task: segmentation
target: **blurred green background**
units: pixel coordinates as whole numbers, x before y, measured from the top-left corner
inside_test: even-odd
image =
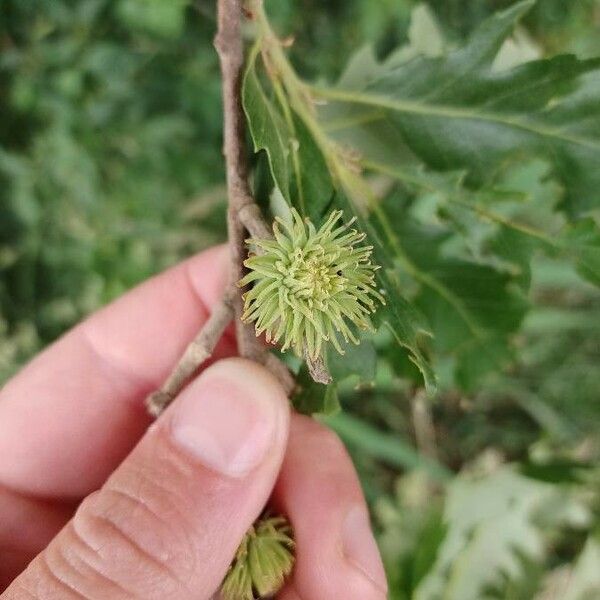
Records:
[[[224,239],[224,175],[221,154],[220,78],[212,41],[215,27],[214,2],[196,0],[0,0],[0,384],[29,358],[81,318],[145,278],[195,251]],[[567,599],[600,598],[599,477],[595,468],[599,454],[600,380],[600,295],[580,280],[566,264],[538,260],[534,263],[532,296],[536,303],[519,336],[520,358],[507,373],[491,378],[479,392],[468,396],[448,388],[431,404],[396,375],[399,355],[383,334],[377,341],[381,355],[376,387],[356,390],[352,381],[344,385],[342,399],[347,412],[329,421],[349,444],[370,502],[390,575],[391,598],[453,599],[508,598]],[[382,56],[406,40],[411,12],[417,3],[410,0],[272,0],[266,4],[280,32],[297,36],[291,52],[298,70],[307,77],[335,79],[353,51],[370,41]],[[574,52],[581,56],[600,55],[600,1],[541,0],[525,20],[523,34],[538,53]],[[487,15],[513,3],[509,0],[433,0],[428,4],[448,39],[458,42]]]

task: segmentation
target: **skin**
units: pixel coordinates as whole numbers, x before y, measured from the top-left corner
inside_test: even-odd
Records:
[[[151,279],[82,323],[37,357],[0,391],[0,593],[0,600],[41,599],[212,599],[242,536],[268,500],[287,515],[294,527],[297,543],[297,562],[291,581],[278,597],[284,600],[360,599],[381,600],[386,597],[381,563],[368,527],[364,499],[352,464],[338,437],[318,423],[289,411],[288,402],[278,383],[262,367],[235,357],[235,341],[230,331],[223,337],[211,364],[200,374],[153,425],[143,408],[144,397],[160,385],[188,342],[204,322],[223,291],[227,276],[227,248],[215,247]],[[251,441],[257,427],[269,422],[272,432],[254,445],[264,444],[264,452],[244,466],[244,473],[223,473],[174,434],[182,417],[198,407],[205,411],[242,393],[258,401],[266,417],[257,418],[238,438]]]

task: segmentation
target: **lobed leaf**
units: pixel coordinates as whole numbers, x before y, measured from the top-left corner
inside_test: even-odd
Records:
[[[257,64],[258,45],[250,54],[245,73],[243,87],[243,103],[256,153],[263,149],[267,154],[274,181],[288,203],[296,208],[304,216],[308,216],[315,224],[319,223],[331,200],[333,192],[332,182],[323,155],[303,122],[285,103],[285,99],[276,100],[273,86],[267,86],[261,79],[263,69],[261,64]]]
[[[492,66],[497,53],[516,23],[534,3],[526,0],[490,18],[476,30],[465,46],[441,57],[420,56],[401,62],[394,58],[376,66],[368,78],[363,71],[361,77],[343,81],[335,88],[317,88],[316,92],[333,103],[325,111],[329,117],[338,112],[338,122],[329,120],[329,125],[340,134],[342,129],[355,127],[360,136],[394,138],[398,154],[412,154],[413,158],[438,171],[464,169],[468,174],[468,184],[478,186],[489,182],[504,162],[516,156],[537,156],[551,160],[554,174],[565,187],[564,207],[570,214],[581,214],[600,205],[600,59],[580,60],[570,55],[528,62],[510,70],[494,70]]]

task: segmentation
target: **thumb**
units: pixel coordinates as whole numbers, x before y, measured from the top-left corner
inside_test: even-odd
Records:
[[[242,359],[226,359],[208,368],[178,397],[101,489],[83,502],[74,517],[44,551],[12,585],[1,598],[119,599],[134,598],[182,600],[210,598],[218,587],[241,539],[267,501],[279,470],[287,439],[289,416],[287,397],[276,381],[263,367]]]

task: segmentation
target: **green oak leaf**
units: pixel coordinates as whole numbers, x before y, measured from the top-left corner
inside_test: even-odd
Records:
[[[424,342],[431,334],[427,324],[419,310],[410,302],[406,299],[402,292],[402,287],[396,278],[395,249],[390,247],[389,238],[374,225],[373,220],[366,217],[358,211],[353,203],[340,193],[337,197],[338,205],[349,215],[355,217],[361,230],[367,233],[369,242],[374,246],[373,255],[375,263],[384,267],[376,272],[376,278],[386,295],[386,306],[378,310],[374,317],[375,324],[389,329],[397,342],[407,350],[410,359],[416,366],[421,374],[426,388],[430,393],[436,389],[436,379],[432,368],[423,350]]]
[[[487,475],[476,475],[466,472],[459,474],[448,487],[443,519],[448,527],[432,568],[421,581],[413,597],[417,600],[431,600],[439,598],[450,600],[479,600],[488,597],[485,590],[499,581],[501,572],[513,579],[522,575],[523,565],[518,556],[523,555],[539,562],[548,552],[545,536],[550,522],[554,528],[578,522],[587,518],[588,509],[572,490],[530,479],[519,473],[513,465],[506,465]]]
[[[367,233],[370,243],[375,246],[375,262],[386,267],[377,272],[377,281],[387,297],[387,306],[378,310],[375,316],[376,325],[385,325],[392,331],[396,340],[407,349],[411,358],[422,374],[426,387],[432,391],[435,386],[435,376],[419,345],[419,335],[426,332],[426,327],[417,310],[404,298],[388,268],[394,266],[389,254],[376,237],[376,232],[350,202],[345,197],[342,191],[334,190],[331,176],[320,145],[305,121],[281,95],[278,100],[282,112],[271,99],[276,91],[268,92],[258,73],[256,47],[249,58],[244,81],[243,98],[250,131],[256,151],[266,151],[273,178],[285,200],[302,214],[311,216],[316,225],[320,220],[313,215],[320,215],[331,202],[337,202],[344,211],[346,221],[356,215],[361,230]],[[301,409],[307,412],[320,412],[320,405],[337,406],[333,387],[315,409],[312,404]],[[306,401],[299,399],[299,406]],[[281,112],[287,113],[287,119]],[[321,389],[319,396],[324,395]]]
[[[578,558],[571,575],[569,579],[568,587],[565,593],[563,600],[592,600],[600,595],[600,572],[598,568],[600,561],[600,534],[591,534],[585,544],[581,553]]]
[[[289,200],[289,181],[290,175],[289,164],[289,132],[283,116],[276,105],[268,94],[256,70],[257,47],[250,54],[243,82],[243,104],[256,152],[263,150],[267,153],[273,178],[285,198]]]
[[[322,153],[302,120],[294,113],[292,116],[294,129],[293,134],[292,149],[296,156],[294,175],[291,180],[290,184],[292,203],[304,209],[303,213],[315,223],[320,222],[332,200],[334,191],[329,171]]]
[[[350,80],[344,80],[335,88],[316,87],[314,92],[329,101],[322,114],[324,126],[343,142],[360,139],[370,140],[372,147],[380,143],[393,146],[397,160],[421,162],[437,171],[466,170],[469,186],[479,186],[490,181],[507,160],[520,156],[540,157],[551,161],[553,174],[565,187],[564,207],[571,214],[580,214],[600,204],[600,59],[581,60],[569,55],[528,62],[509,70],[493,70],[494,59],[516,23],[533,3],[527,0],[489,18],[474,33],[465,46],[440,57],[419,56],[402,62],[392,58],[374,68],[370,79],[364,72]]]
[[[339,401],[337,389],[337,384],[335,381],[327,385],[316,383],[311,377],[305,364],[303,364],[296,378],[297,387],[296,392],[292,399],[293,406],[299,413],[309,415],[333,415],[339,412],[341,408]]]
[[[453,372],[456,384],[472,390],[481,375],[502,369],[512,357],[512,340],[528,308],[525,298],[531,281],[531,260],[538,253],[567,258],[577,265],[580,274],[593,282],[597,272],[596,224],[581,218],[574,226],[565,221],[600,204],[600,130],[599,126],[600,60],[581,61],[570,55],[528,62],[510,59],[510,70],[498,57],[516,24],[534,2],[525,0],[483,22],[463,47],[451,51],[426,13],[420,16],[436,47],[418,44],[413,31],[410,45],[393,52],[381,63],[367,47],[356,54],[335,88],[303,84],[272,37],[266,34],[263,50],[278,67],[279,78],[263,67],[263,80],[272,79],[273,90],[263,97],[278,97],[278,136],[258,136],[269,115],[258,115],[252,131],[256,148],[266,149],[276,184],[283,164],[289,186],[281,191],[288,201],[307,214],[305,189],[317,198],[317,206],[326,203],[333,183],[336,203],[365,230],[374,248],[374,260],[382,266],[377,279],[389,302],[376,314],[376,325],[388,327],[421,372],[427,388],[433,389],[435,378],[423,343],[431,331],[435,339],[428,346]],[[309,159],[299,163],[299,146],[319,159],[313,167]],[[391,202],[412,204],[409,212]],[[248,68],[257,71],[255,54]],[[569,210],[557,213],[560,204]]]
[[[273,89],[265,77],[261,77],[264,67],[257,63],[257,47],[250,54],[245,73],[243,87],[243,103],[255,151],[265,150],[268,156],[272,176],[279,189],[288,203],[296,208],[302,215],[307,216],[315,223],[319,223],[330,203],[333,193],[333,187],[325,159],[304,123],[290,109],[283,99],[277,99]]]
[[[393,235],[400,278],[406,288],[411,280],[416,288],[412,301],[426,317],[434,336],[430,343],[437,356],[449,356],[454,358],[456,365],[454,372],[457,383],[463,388],[472,389],[480,377],[493,370],[500,370],[511,357],[511,337],[518,329],[527,310],[527,302],[515,283],[515,275],[490,264],[447,256],[445,250],[447,243],[452,237],[452,232],[447,229],[420,224],[398,209],[397,204],[389,201],[383,205],[389,221],[396,224]]]
[[[151,34],[165,38],[175,38],[182,33],[185,23],[185,11],[188,0],[175,0],[171,2],[164,2],[160,0],[120,0],[116,8],[116,13],[119,19],[127,26],[145,31]]]
[[[590,217],[576,222],[566,228],[562,234],[561,241],[570,253],[574,255],[578,273],[585,279],[596,286],[600,286],[600,228],[596,222]]]
[[[372,385],[375,379],[377,363],[377,356],[375,348],[371,340],[365,335],[361,335],[360,345],[349,343],[343,343],[344,355],[328,347],[326,359],[326,364],[329,372],[335,381],[338,382],[351,377],[355,377],[358,381],[358,385]]]

